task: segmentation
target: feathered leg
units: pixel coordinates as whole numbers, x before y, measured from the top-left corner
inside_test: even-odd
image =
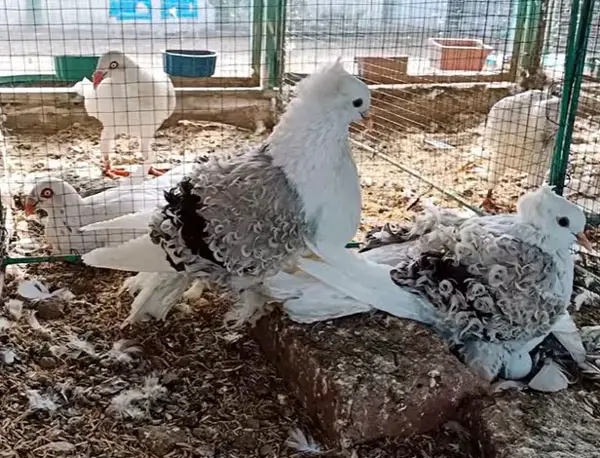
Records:
[[[164,273],[142,272],[125,280],[122,290],[127,289],[130,294],[135,296],[130,313],[122,326],[123,327],[130,323],[137,322],[149,317],[159,320],[164,320],[168,313],[182,297],[187,288],[189,289],[193,279],[183,273]]]
[[[113,129],[104,127],[102,131],[100,141],[100,147],[102,164],[103,174],[104,175],[112,179],[122,176],[129,176],[129,172],[121,168],[112,168],[110,164],[110,156],[114,143],[115,133]]]
[[[239,291],[239,299],[233,304],[231,309],[225,315],[224,320],[225,326],[234,329],[242,326],[247,322],[253,327],[258,320],[269,312],[268,304],[275,300],[269,293],[267,288],[262,283],[252,285]]]

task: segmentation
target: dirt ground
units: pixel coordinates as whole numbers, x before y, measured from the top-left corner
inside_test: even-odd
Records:
[[[116,458],[161,456],[194,457],[269,457],[304,456],[298,450],[285,444],[291,430],[297,428],[319,440],[318,432],[285,388],[247,333],[233,333],[222,328],[222,316],[228,304],[209,295],[174,312],[165,323],[146,323],[123,329],[118,327],[129,311],[130,297],[118,291],[125,275],[63,263],[9,268],[3,297],[6,307],[0,321],[0,346],[15,353],[12,363],[0,363],[0,457],[88,456]],[[10,192],[21,195],[33,178],[49,173],[64,177],[85,194],[109,185],[100,176],[98,143],[99,127],[78,125],[50,137],[33,134],[8,135],[8,168],[11,173]],[[464,129],[433,135],[410,131],[379,144],[381,150],[427,177],[438,176],[436,183],[458,191],[475,204],[485,195],[485,183],[480,179],[485,162],[477,152],[481,129],[478,119],[466,119]],[[425,200],[457,206],[423,183],[359,148],[354,148],[363,183],[363,231],[382,220],[405,219],[424,208]],[[159,132],[155,145],[162,163],[178,164],[197,151],[209,153],[258,143],[265,136],[214,123],[186,122]],[[370,457],[461,458],[476,456],[466,430],[450,423],[442,432],[405,441],[385,442],[342,452],[323,448],[321,456]],[[23,216],[21,200],[15,199],[15,236],[10,248],[14,255],[37,255],[46,253],[40,224]],[[39,280],[52,291],[64,287],[74,294],[69,300],[34,303],[18,297],[17,288],[24,278]],[[506,176],[497,201],[507,209],[513,209],[523,176]],[[113,161],[117,165],[135,162],[136,140],[119,139]],[[583,324],[600,324],[600,316],[593,310],[577,319]],[[8,299],[24,300],[20,318],[14,314]],[[453,149],[443,151],[427,142],[433,138],[451,144]],[[359,134],[355,140],[369,144],[373,140]]]

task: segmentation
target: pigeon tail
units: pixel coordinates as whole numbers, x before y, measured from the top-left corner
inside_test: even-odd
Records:
[[[116,230],[120,231],[127,230],[135,230],[139,229],[144,230],[148,230],[150,219],[154,211],[147,211],[145,212],[140,212],[123,215],[112,219],[101,221],[84,226],[79,229],[83,232],[88,232],[104,230]]]
[[[266,280],[265,284],[273,298],[283,303],[285,312],[292,321],[306,324],[344,317],[373,310],[371,306],[356,300],[320,281],[302,272],[291,274],[281,272]]]
[[[146,235],[116,246],[104,247],[95,249],[83,255],[82,260],[85,264],[95,267],[137,272],[164,272],[175,273],[175,270],[168,261],[165,252],[151,241],[149,236]]]
[[[433,308],[427,301],[397,285],[391,279],[389,266],[380,265],[360,258],[342,247],[337,248],[321,246],[317,247],[307,240],[308,247],[325,262],[302,258],[298,264],[301,270],[362,303],[370,305],[385,312],[400,318],[415,320],[425,324],[435,324],[435,319]]]

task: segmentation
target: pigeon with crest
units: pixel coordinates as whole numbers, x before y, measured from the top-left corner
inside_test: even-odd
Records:
[[[205,164],[201,164],[166,195],[167,204],[151,212],[141,212],[83,228],[89,231],[149,228],[147,234],[116,247],[99,248],[83,256],[83,262],[92,266],[139,272],[136,288],[149,299],[129,317],[132,321],[148,313],[156,317],[163,317],[176,300],[182,285],[168,285],[173,293],[168,301],[156,303],[149,291],[162,289],[165,278],[179,279],[183,285],[195,280],[203,286],[208,283],[225,288],[237,299],[226,320],[236,325],[259,317],[263,305],[271,299],[264,287],[264,280],[291,265],[306,253],[307,241],[343,247],[356,233],[360,221],[361,201],[358,172],[349,147],[348,130],[350,124],[367,117],[370,106],[370,91],[365,84],[345,71],[339,61],[305,78],[297,85],[297,94],[266,141],[254,150],[210,158]]]

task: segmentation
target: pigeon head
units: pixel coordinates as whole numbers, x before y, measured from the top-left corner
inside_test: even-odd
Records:
[[[37,182],[26,197],[24,208],[26,214],[30,215],[39,209],[49,210],[60,206],[64,206],[67,200],[80,197],[74,187],[59,178],[45,178]]]
[[[342,63],[339,58],[336,62],[325,67],[301,81],[297,87],[297,101],[312,107],[321,107],[323,111],[329,111],[341,121],[347,124],[363,120],[369,123],[368,113],[371,105],[371,98],[370,91],[366,84],[344,70]]]
[[[129,68],[137,67],[137,64],[121,51],[114,50],[112,51],[108,51],[99,58],[95,71],[92,78],[94,89],[106,78],[122,79],[124,78],[115,78],[115,76],[123,75],[125,70]]]
[[[523,221],[535,227],[543,233],[556,249],[568,249],[575,241],[587,249],[592,250],[591,244],[583,232],[586,224],[586,218],[584,213],[580,208],[563,197],[555,194],[550,186],[544,185],[535,191],[527,193],[520,198],[517,204],[517,213]]]

